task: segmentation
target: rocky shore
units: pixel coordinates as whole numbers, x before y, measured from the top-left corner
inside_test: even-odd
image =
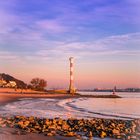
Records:
[[[84,136],[89,137],[90,140],[94,137],[98,137],[103,138],[107,137],[125,140],[139,140],[140,138],[140,121],[139,119],[135,120],[124,120],[104,119],[94,118],[89,120],[87,119],[76,119],[72,118],[65,120],[64,120],[60,118],[49,119],[45,118],[39,118],[31,116],[32,117],[19,116],[15,116],[13,117],[9,117],[3,118],[5,117],[0,117],[0,127],[4,127],[15,128],[15,132],[14,133],[18,135],[25,135],[29,133],[41,133],[46,136],[52,136],[59,135],[67,137],[76,137],[80,139],[80,138]]]

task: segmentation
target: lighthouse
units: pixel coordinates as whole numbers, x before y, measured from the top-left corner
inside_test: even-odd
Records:
[[[69,58],[70,64],[70,80],[69,89],[69,93],[73,95],[75,93],[74,82],[74,77],[73,73],[74,69],[74,58],[72,57]]]

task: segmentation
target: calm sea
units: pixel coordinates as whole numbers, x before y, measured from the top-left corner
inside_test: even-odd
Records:
[[[94,117],[103,118],[127,119],[140,118],[140,93],[126,93],[122,92],[124,93],[115,93],[118,95],[124,98],[114,98],[116,99],[110,98],[87,98],[67,99],[46,99],[38,98],[40,99],[27,98],[21,99],[15,102],[10,103],[4,106],[0,107],[0,115],[22,115],[31,116],[31,115],[39,117],[45,117],[52,118],[57,117],[68,118],[72,117],[79,118],[87,118],[89,119]],[[112,93],[107,92],[80,92],[80,94],[103,95],[108,95]]]

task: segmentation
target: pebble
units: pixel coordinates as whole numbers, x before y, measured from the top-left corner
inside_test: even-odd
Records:
[[[65,136],[71,137],[75,136],[75,132],[68,132]]]
[[[102,131],[100,136],[101,138],[105,138],[106,137],[106,133],[103,131]]]

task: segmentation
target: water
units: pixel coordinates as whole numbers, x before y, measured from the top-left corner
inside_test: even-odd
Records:
[[[127,119],[129,119],[140,118],[140,93],[118,93],[116,94],[124,98],[114,98],[116,99],[110,98],[87,98],[67,99],[41,99],[43,98],[36,99],[30,98],[20,99],[20,100],[0,107],[0,115],[21,115],[30,116],[32,115],[38,117],[46,117],[51,118],[60,117],[66,119],[71,117],[76,118],[85,118],[89,119],[94,117],[103,118]],[[103,92],[81,92],[81,94],[98,94],[107,95],[111,93]]]

